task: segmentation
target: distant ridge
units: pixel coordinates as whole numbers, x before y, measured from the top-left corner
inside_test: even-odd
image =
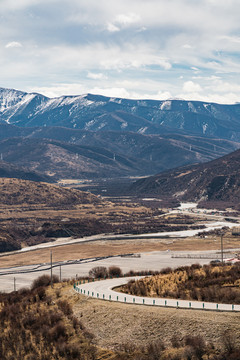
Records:
[[[11,89],[6,89],[0,88],[0,122],[17,125],[21,127],[44,126],[61,126],[69,128],[97,131],[127,131],[144,134],[162,134],[171,132],[208,137],[217,137],[236,141],[240,141],[240,104],[230,105],[224,105],[213,103],[196,101],[174,100],[166,100],[162,101],[152,100],[135,100],[105,97],[104,96],[88,94],[76,96],[63,96],[51,99],[40,94],[34,93],[28,93]]]
[[[134,183],[131,188],[131,191],[138,194],[157,194],[160,196],[172,196],[184,201],[197,201],[218,202],[220,201],[236,205],[240,208],[240,150],[239,150],[220,158],[207,163],[192,166],[188,166],[171,170],[148,178],[142,179]]]
[[[50,177],[46,175],[42,175],[39,173],[30,170],[23,167],[19,167],[4,161],[0,161],[0,178],[14,178],[18,179],[27,180],[38,182],[48,182],[50,183],[55,181]]]
[[[153,135],[147,135],[130,132],[107,131],[93,132],[93,131],[60,127],[47,127],[23,128],[6,124],[0,124],[0,153],[5,161],[18,166],[25,167],[32,171],[48,176],[53,180],[65,178],[86,179],[92,179],[101,177],[110,178],[126,176],[142,176],[161,172],[174,167],[195,163],[204,162],[214,159],[239,148],[240,144],[232,141],[177,134]]]

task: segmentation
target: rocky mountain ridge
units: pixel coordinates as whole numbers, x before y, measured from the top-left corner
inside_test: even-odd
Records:
[[[172,100],[159,101],[155,100],[135,100],[105,97],[104,96],[88,94],[77,96],[62,96],[58,98],[49,98],[40,94],[34,93],[27,93],[11,89],[6,89],[0,88],[0,123],[16,124],[21,127],[44,126],[61,126],[69,128],[97,131],[129,131],[144,134],[161,134],[175,132],[184,134],[199,135],[205,137],[217,137],[236,141],[240,141],[240,104],[232,105],[225,105],[196,101]]]

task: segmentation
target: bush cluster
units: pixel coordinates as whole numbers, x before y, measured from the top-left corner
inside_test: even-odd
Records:
[[[236,343],[236,339],[232,333],[223,333],[222,340],[222,348],[217,348],[212,344],[207,344],[203,337],[198,335],[189,335],[179,338],[175,336],[171,340],[171,345],[167,345],[161,340],[151,343],[144,347],[138,347],[131,343],[129,344],[123,344],[120,348],[114,360],[125,360],[129,359],[134,360],[239,360],[239,347]]]
[[[133,295],[144,296],[155,296],[171,298],[195,300],[210,302],[216,302],[240,304],[240,291],[239,287],[240,283],[240,266],[227,264],[218,266],[214,265],[207,265],[201,266],[198,264],[194,264],[196,265],[180,267],[174,270],[170,268],[165,268],[157,275],[136,281],[131,281],[121,289],[122,291]]]
[[[44,276],[36,280],[31,289],[24,289],[8,294],[0,294],[0,324],[1,328],[0,337],[0,360],[11,360],[15,359],[20,360],[32,360],[75,359],[94,360],[96,357],[96,348],[91,342],[89,335],[79,320],[73,316],[72,308],[68,302],[64,300],[58,300],[55,305],[46,287],[47,282],[47,278]]]
[[[89,271],[89,277],[92,278],[102,278],[115,277],[119,277],[123,276],[122,271],[119,267],[115,266],[110,266],[107,270],[107,268],[102,266],[98,266],[93,268]]]

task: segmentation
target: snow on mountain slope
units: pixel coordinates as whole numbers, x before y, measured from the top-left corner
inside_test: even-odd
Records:
[[[94,131],[101,131],[105,130],[116,131],[131,131],[141,133],[144,128],[144,133],[149,134],[160,134],[172,132],[192,135],[193,134],[208,137],[215,137],[229,139],[236,141],[240,141],[240,104],[232,105],[225,105],[208,103],[204,103],[199,101],[167,100],[162,101],[152,100],[137,100],[110,98],[98,95],[87,94],[78,96],[63,96],[51,99],[39,94],[30,94],[16,90],[0,88],[0,122],[5,122],[23,127],[36,126],[60,126],[77,129],[88,129]]]
[[[11,89],[8,89],[0,88],[0,113],[2,113],[8,109],[9,108],[15,105],[23,99],[26,95],[26,93],[20,91],[16,91]]]

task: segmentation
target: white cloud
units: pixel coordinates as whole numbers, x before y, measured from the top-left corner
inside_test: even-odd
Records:
[[[193,93],[198,92],[200,91],[201,93],[202,89],[201,87],[198,83],[194,83],[193,81],[188,81],[184,83],[183,87],[183,91],[187,93]]]
[[[188,44],[184,44],[182,47],[185,49],[192,49],[193,47],[192,46]]]
[[[111,97],[129,98],[130,96],[129,92],[126,89],[122,88],[101,88],[95,87],[89,90],[90,93],[100,95]]]
[[[134,13],[131,13],[127,14],[121,14],[116,17],[116,23],[120,24],[124,26],[126,26],[139,22],[141,18],[140,17],[138,14]]]
[[[130,14],[118,14],[113,22],[108,22],[107,25],[107,30],[110,32],[117,32],[124,28],[126,28],[140,21],[140,16],[134,13],[130,13]]]
[[[33,88],[28,87],[27,90],[29,92],[34,92],[39,93],[51,98],[58,97],[64,95],[80,95],[88,92],[87,91],[87,90],[84,85],[83,85],[79,83],[70,83],[72,84],[67,83],[63,83],[61,84],[53,84],[52,86],[32,87]]]
[[[239,20],[240,0],[204,0],[200,1],[180,0],[121,0],[113,2],[106,0],[0,0],[1,4],[0,40],[1,44],[0,69],[1,84],[25,90],[28,85],[32,88],[43,88],[50,93],[77,93],[88,92],[92,89],[93,80],[101,81],[98,91],[113,91],[133,97],[151,97],[164,96],[189,98],[194,96],[200,100],[206,98],[231,102],[240,100],[240,91],[238,85],[240,81],[240,25]],[[12,51],[9,49],[20,49],[24,44],[24,51]],[[76,85],[81,78],[81,86]],[[218,82],[214,77],[221,77]],[[108,70],[106,78],[104,70]]]
[[[21,48],[22,46],[23,45],[19,42],[13,41],[14,42],[10,42],[5,45],[5,48]]]
[[[107,76],[102,73],[98,73],[88,72],[87,77],[90,79],[96,80],[100,80],[107,79]]]
[[[107,30],[110,32],[116,32],[120,31],[120,28],[113,24],[112,23],[108,23],[107,26]]]

